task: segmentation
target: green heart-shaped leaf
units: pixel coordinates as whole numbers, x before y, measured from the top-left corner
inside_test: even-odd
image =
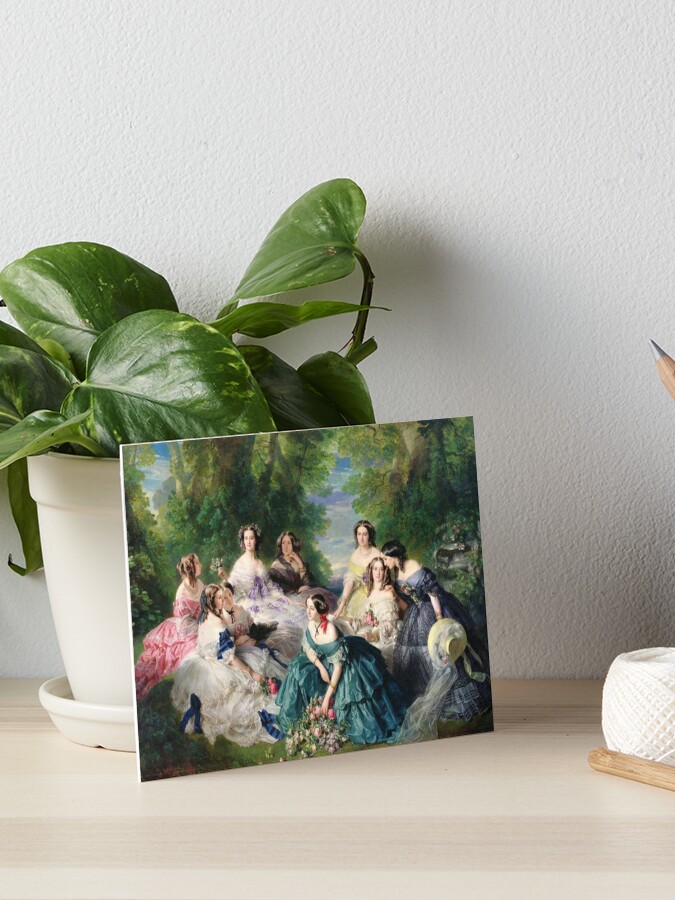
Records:
[[[268,337],[313,320],[349,313],[357,313],[363,308],[358,304],[334,301],[308,301],[298,306],[271,301],[257,301],[240,307],[211,323],[214,328],[229,336],[238,333],[257,338]],[[373,309],[383,309],[383,307],[369,307]]]
[[[375,421],[371,398],[364,378],[356,366],[332,350],[312,357],[298,368],[298,372],[304,381],[310,384],[325,397],[342,413],[349,424],[368,424]]]
[[[43,409],[60,410],[63,401],[70,391],[75,379],[61,364],[52,359],[38,346],[32,342],[33,348],[22,346],[0,346],[0,430],[11,427],[22,420],[29,413]]]
[[[8,467],[8,493],[13,517],[20,535],[25,562],[24,567],[14,562],[10,553],[8,560],[9,567],[18,574],[23,576],[38,570],[43,567],[43,563],[36,504],[29,492],[27,465],[27,460],[23,458],[16,461]]]
[[[233,343],[214,329],[187,315],[167,311],[153,310],[127,317],[103,333],[91,348],[88,360],[86,380],[72,391],[64,403],[63,412],[69,415],[92,409],[86,426],[109,455],[117,455],[119,444],[275,430],[274,423],[265,399],[246,362]]]
[[[128,315],[149,309],[177,310],[175,299],[165,279],[140,263],[109,247],[92,243],[71,242],[37,249],[7,266],[0,274],[0,293],[12,315],[23,329],[35,340],[53,340],[61,344],[73,358],[78,376],[83,377],[88,351],[99,334]]]
[[[0,432],[0,468],[5,468],[20,459],[39,454],[51,448],[66,443],[73,443],[81,445],[94,452],[95,446],[89,438],[82,433],[81,426],[89,415],[88,411],[68,419],[60,413],[49,410],[40,410],[30,414],[20,422],[12,427]]]
[[[352,272],[355,266],[356,239],[365,214],[366,200],[360,188],[350,179],[335,179],[316,186],[302,196],[286,210],[267,236],[244,275],[232,299],[251,298],[295,290],[332,281],[344,277]]]
[[[240,344],[239,348],[261,387],[274,417],[278,430],[285,430],[346,425],[346,420],[333,405],[302,379],[295,369],[264,347]]]

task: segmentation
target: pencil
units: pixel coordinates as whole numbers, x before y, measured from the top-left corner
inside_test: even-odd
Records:
[[[675,767],[670,765],[636,757],[603,748],[596,748],[589,753],[588,760],[589,764],[593,769],[670,790],[675,792]]]
[[[656,360],[656,365],[658,373],[663,383],[671,396],[675,399],[675,361],[668,355],[651,339],[649,343]]]

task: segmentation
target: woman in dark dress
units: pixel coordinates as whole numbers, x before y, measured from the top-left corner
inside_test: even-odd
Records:
[[[269,576],[285,595],[298,594],[304,601],[311,593],[320,593],[329,604],[331,611],[337,607],[338,599],[332,592],[316,584],[309,568],[301,556],[301,541],[292,531],[283,531],[277,541],[277,555],[269,569]]]
[[[456,660],[457,676],[443,707],[442,718],[469,720],[487,710],[491,705],[491,693],[486,673],[482,671],[481,661],[471,648],[472,625],[469,616],[455,596],[441,587],[432,571],[407,556],[405,546],[398,541],[389,541],[380,549],[385,562],[395,576],[396,589],[408,605],[394,648],[393,673],[409,703],[424,694],[431,680],[434,670],[428,648],[429,633],[435,622],[447,618],[455,619],[466,630],[468,641],[467,650]]]

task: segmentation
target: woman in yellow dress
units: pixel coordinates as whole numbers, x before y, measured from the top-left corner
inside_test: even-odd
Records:
[[[356,618],[361,619],[365,610],[367,595],[365,580],[366,571],[371,561],[380,555],[375,543],[376,534],[374,526],[367,520],[361,520],[356,523],[353,530],[356,548],[351,555],[345,577],[344,584],[338,607],[333,617],[335,619],[342,618],[349,622]]]

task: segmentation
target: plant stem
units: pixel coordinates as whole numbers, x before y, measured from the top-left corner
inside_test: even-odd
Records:
[[[374,338],[372,336],[357,348],[352,348],[346,357],[352,364],[356,365],[377,350],[377,344]]]
[[[355,255],[361,266],[363,272],[364,280],[360,304],[364,309],[358,313],[356,322],[350,340],[346,358],[354,363],[359,359],[366,358],[359,353],[361,347],[362,347],[373,290],[375,276],[365,255],[357,248]],[[373,352],[374,346],[366,355]]]
[[[106,457],[106,454],[102,447],[95,441],[80,434],[77,438],[71,438],[69,442],[78,444],[91,452],[93,456],[100,457]]]

